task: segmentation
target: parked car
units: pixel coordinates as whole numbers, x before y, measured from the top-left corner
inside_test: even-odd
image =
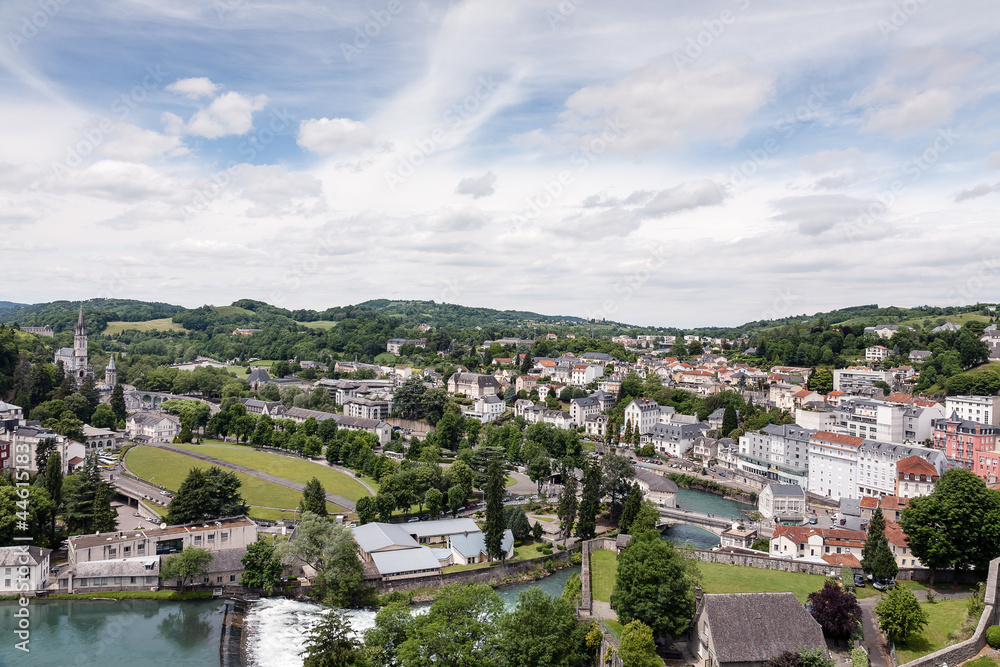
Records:
[[[425,514],[420,517],[422,521],[427,521],[431,519],[431,517],[429,513]]]
[[[808,523],[812,525],[817,525],[818,521],[817,517],[814,516],[809,518]]]
[[[854,574],[854,586],[859,588],[866,587],[866,582],[865,577],[861,574]]]
[[[885,591],[889,591],[893,590],[896,586],[895,580],[891,579],[878,579],[874,582],[873,586],[876,590]]]
[[[726,475],[725,473],[720,471],[718,474],[722,477],[725,477]]]
[[[408,520],[409,523],[417,522],[421,521],[419,517],[414,517]]]

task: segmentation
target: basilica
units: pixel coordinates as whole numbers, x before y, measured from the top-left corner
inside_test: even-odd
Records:
[[[94,377],[94,370],[88,363],[87,337],[81,305],[77,323],[75,327],[74,344],[73,348],[62,348],[56,351],[53,363],[57,365],[61,362],[65,373],[75,378],[77,385],[81,383],[84,377]]]

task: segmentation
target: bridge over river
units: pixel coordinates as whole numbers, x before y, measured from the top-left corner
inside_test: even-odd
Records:
[[[680,523],[692,525],[708,530],[717,535],[732,527],[734,523],[739,523],[739,520],[727,517],[721,517],[710,514],[675,508],[659,508],[662,522],[656,527],[661,531],[674,525]]]

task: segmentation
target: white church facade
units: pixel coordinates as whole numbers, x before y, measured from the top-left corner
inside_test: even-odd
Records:
[[[74,377],[78,386],[86,376],[94,377],[94,370],[88,363],[87,338],[81,306],[77,323],[75,327],[74,344],[73,348],[62,348],[56,351],[53,363],[57,365],[62,362],[64,372]]]

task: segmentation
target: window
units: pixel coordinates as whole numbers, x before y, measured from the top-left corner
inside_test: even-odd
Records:
[[[113,580],[113,584],[116,585],[121,585],[121,577],[114,577]]]
[[[216,579],[217,583],[222,583],[222,576],[220,575],[218,575]]]
[[[199,546],[202,542],[202,536],[200,535],[195,535],[194,538],[194,544]]]
[[[132,576],[131,578],[130,576],[130,581],[129,583],[133,585],[136,584],[136,577]]]
[[[11,579],[5,579],[5,588],[11,588]]]
[[[221,542],[225,542],[228,541],[229,534],[227,530],[226,532],[225,532],[220,533],[220,536]]]
[[[215,535],[214,533],[207,535],[207,540],[209,543],[213,543],[215,540]]]
[[[236,580],[236,575],[234,574],[230,574],[229,577],[229,581],[231,582],[235,582]]]
[[[139,543],[137,546],[137,552],[142,553],[144,553],[145,549],[145,543]]]
[[[109,558],[115,558],[117,553],[117,549],[113,547],[112,547],[110,548],[109,549]]]
[[[78,585],[81,587],[87,587],[88,585],[88,579],[86,578],[82,578],[77,580]]]
[[[124,557],[128,557],[130,555],[131,551],[131,546],[124,546],[123,549],[123,555]]]

